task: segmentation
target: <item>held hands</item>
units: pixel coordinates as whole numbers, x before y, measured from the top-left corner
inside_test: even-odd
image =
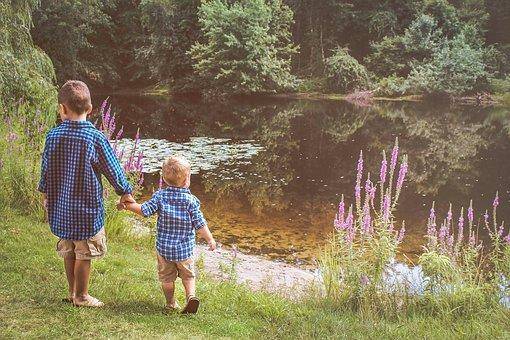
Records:
[[[132,203],[136,203],[136,202],[132,196],[131,194],[126,194],[121,196],[118,205],[117,203],[117,208],[118,210],[122,210],[126,208],[126,204]]]

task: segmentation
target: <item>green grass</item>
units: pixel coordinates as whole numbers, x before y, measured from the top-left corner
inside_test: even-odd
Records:
[[[48,226],[30,217],[22,217],[12,212],[0,217],[2,224],[0,228],[0,338],[65,338],[96,337],[100,338],[221,337],[248,338],[435,338],[502,338],[510,336],[509,312],[503,311],[491,311],[469,318],[442,316],[415,315],[393,320],[386,320],[371,316],[362,317],[351,312],[342,312],[331,307],[325,302],[292,302],[268,294],[251,292],[248,288],[229,283],[221,283],[204,276],[198,278],[198,294],[203,303],[199,314],[189,317],[178,315],[163,315],[162,310],[164,302],[156,276],[154,251],[146,240],[129,240],[124,237],[109,239],[109,254],[105,259],[94,262],[90,292],[107,303],[104,309],[99,310],[75,308],[59,301],[66,293],[65,280],[62,261],[55,253],[56,238],[51,235]],[[183,293],[179,283],[178,297],[182,303]]]

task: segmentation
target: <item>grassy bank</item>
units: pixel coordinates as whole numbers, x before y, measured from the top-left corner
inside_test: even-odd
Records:
[[[385,320],[372,316],[365,317],[329,308],[327,303],[312,302],[294,303],[263,293],[254,293],[242,287],[226,282],[220,283],[209,277],[200,276],[198,286],[198,293],[203,301],[202,309],[197,316],[164,315],[162,311],[163,301],[156,277],[153,250],[148,240],[131,240],[121,237],[111,238],[109,244],[109,255],[94,264],[91,291],[107,304],[102,310],[78,309],[59,301],[66,294],[64,273],[62,263],[54,251],[56,241],[46,225],[31,218],[9,213],[2,217],[0,232],[0,338],[37,337],[116,337],[207,336],[290,338],[331,337],[338,338],[424,337],[431,338],[489,338],[510,336],[509,313],[502,311],[489,311],[470,318],[461,318],[447,315],[435,316],[418,315],[392,320]],[[183,301],[183,291],[179,288],[178,297]]]

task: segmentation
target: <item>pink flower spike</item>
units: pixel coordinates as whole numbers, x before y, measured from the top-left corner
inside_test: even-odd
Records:
[[[458,221],[458,231],[457,238],[459,243],[461,242],[463,238],[464,226],[463,207],[461,210],[461,214]]]
[[[496,209],[499,205],[499,194],[497,191],[493,202],[493,208]]]
[[[398,136],[395,140],[395,144],[393,149],[392,152],[390,163],[390,167],[391,171],[394,171],[396,167],[398,156],[399,151],[398,140]]]
[[[161,173],[160,172],[159,185],[159,189],[162,189],[163,185],[163,178]]]
[[[502,237],[502,236],[504,232],[504,222],[502,222],[499,228],[498,232],[498,236],[501,237]]]
[[[338,211],[338,215],[337,213],[339,223],[342,225],[344,224],[345,212],[345,207],[344,198],[342,194],[342,198],[339,204]]]
[[[397,191],[401,191],[400,190],[402,187],[406,175],[408,170],[408,166],[407,162],[403,162],[400,167],[397,183],[396,188],[397,186]]]
[[[484,221],[487,226],[489,221],[489,218],[488,211],[486,210],[483,216],[484,217]]]
[[[383,184],[385,183],[387,170],[387,165],[386,154],[384,150],[383,153],[383,159],[381,163],[380,176],[380,183]]]
[[[510,245],[510,232],[505,236],[504,240],[506,244],[506,245]]]
[[[383,199],[383,209],[382,213],[383,217],[383,221],[385,222],[389,221],[390,213],[390,198],[388,194],[386,194]]]
[[[122,137],[123,133],[123,125],[120,130],[118,132],[115,138],[115,140],[118,140]]]
[[[472,206],[472,200],[470,206],[467,211],[468,221],[471,225],[472,224],[474,220],[474,214]]]

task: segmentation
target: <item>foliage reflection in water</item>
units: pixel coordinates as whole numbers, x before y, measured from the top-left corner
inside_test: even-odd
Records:
[[[345,102],[335,101],[297,101],[255,98],[205,103],[197,99],[167,99],[133,96],[112,97],[113,108],[118,112],[119,121],[131,136],[139,127],[148,144],[155,146],[158,139],[172,151],[189,152],[202,151],[195,155],[199,171],[193,177],[192,188],[202,200],[205,213],[219,238],[225,244],[237,244],[240,250],[291,262],[311,264],[328,238],[341,192],[350,192],[357,175],[351,168],[362,148],[369,161],[378,158],[380,150],[387,149],[397,136],[411,165],[396,219],[406,219],[407,236],[402,245],[404,253],[413,261],[422,251],[429,203],[435,201],[437,211],[447,211],[449,203],[464,202],[472,198],[477,206],[490,205],[492,195],[499,188],[502,202],[500,216],[509,221],[508,192],[510,181],[506,175],[510,169],[509,150],[510,110],[503,108],[464,107],[441,104],[376,102],[371,107],[357,107]],[[157,175],[147,180],[147,195],[157,186]],[[162,156],[161,151],[156,158],[157,164]],[[346,199],[353,201],[354,192]],[[376,163],[366,165],[376,169]],[[214,146],[209,152],[208,145]]]

